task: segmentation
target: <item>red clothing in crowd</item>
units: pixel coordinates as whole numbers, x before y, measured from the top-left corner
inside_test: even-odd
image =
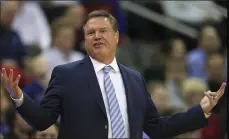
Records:
[[[216,114],[214,113],[213,112],[209,118],[209,125],[206,127],[202,129],[201,130],[201,138],[205,139],[218,138],[223,138],[224,136],[223,130],[222,128],[222,124],[220,122],[217,118]]]

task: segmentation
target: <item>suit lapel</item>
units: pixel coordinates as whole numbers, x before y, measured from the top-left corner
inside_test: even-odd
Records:
[[[135,133],[134,127],[135,127],[134,109],[133,98],[135,96],[131,95],[133,94],[131,89],[134,88],[131,81],[130,80],[129,75],[125,67],[120,64],[118,64],[120,69],[124,84],[126,93],[127,107],[128,116],[130,131],[130,135],[131,139],[133,136],[133,138],[135,137],[134,133]]]
[[[93,97],[94,97],[96,102],[101,109],[103,113],[104,113],[106,117],[107,116],[104,103],[102,96],[101,90],[96,76],[95,71],[93,67],[92,63],[89,57],[90,56],[86,56],[82,62],[80,62],[84,64],[83,73],[84,75],[82,76],[86,78],[83,79],[86,84],[87,82],[88,88],[89,90],[87,91],[92,92]]]

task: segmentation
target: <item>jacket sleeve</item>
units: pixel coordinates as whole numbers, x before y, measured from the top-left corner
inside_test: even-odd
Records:
[[[23,102],[21,106],[16,108],[24,120],[34,128],[38,130],[42,131],[46,129],[56,122],[57,119],[61,111],[61,106],[63,99],[63,93],[64,87],[62,81],[61,76],[60,67],[56,66],[58,67],[55,67],[52,73],[50,81],[47,89],[45,93],[44,97],[41,102],[40,105],[36,103],[28,96],[24,93],[23,96],[24,94]]]
[[[147,109],[145,114],[144,125],[144,131],[149,137],[154,138],[170,138],[184,133],[193,130],[204,127],[208,122],[207,117],[206,119],[203,111],[200,105],[190,108],[187,112],[179,113],[176,114],[172,116],[166,117],[161,117],[158,113],[156,108],[149,94],[146,89],[145,83],[143,78],[142,77],[143,81],[145,90],[145,96],[147,104]]]

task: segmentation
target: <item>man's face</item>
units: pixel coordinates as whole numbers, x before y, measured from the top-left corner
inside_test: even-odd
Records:
[[[216,30],[215,29],[215,28],[209,26],[205,27],[202,31],[202,35],[201,42],[202,47],[207,51],[211,53],[217,52],[219,50],[220,46],[220,40]]]
[[[176,83],[181,83],[186,77],[187,76],[187,72],[185,66],[185,64],[183,60],[173,60],[169,62],[166,70],[166,77],[168,80],[172,80],[178,82]]]
[[[85,38],[85,47],[88,54],[89,55],[94,58],[98,60],[101,60],[106,59],[106,58],[115,56],[116,48],[116,44],[117,46],[119,35],[117,34],[119,33],[114,31],[110,22],[108,18],[101,17],[97,17],[89,20],[86,24],[84,28]]]
[[[72,50],[74,46],[75,36],[76,38],[74,30],[71,28],[63,27],[59,29],[57,33],[56,40],[58,47],[62,49],[61,50],[65,51],[67,52],[72,51]]]
[[[75,5],[77,6],[70,7],[67,11],[65,16],[68,23],[69,23],[74,26],[74,27],[78,29],[79,28],[82,26],[84,18],[84,13],[85,15],[84,11],[85,13],[84,7],[80,5]],[[76,19],[77,17],[77,21]]]
[[[225,67],[224,60],[223,56],[218,55],[214,55],[208,58],[208,60],[207,67],[208,65],[207,70],[208,68],[208,73],[211,79],[222,79],[223,81],[224,75],[225,71],[224,73]]]
[[[156,85],[155,88],[153,88],[151,97],[155,104],[159,112],[163,112],[162,111],[167,109],[168,107],[169,101],[168,88],[167,88],[163,85]]]
[[[191,106],[199,104],[203,97],[204,97],[204,93],[202,92],[205,92],[201,90],[199,91],[198,91],[190,93],[189,97],[187,98],[187,102],[189,106]]]
[[[177,39],[175,40],[173,40],[172,45],[172,54],[171,52],[172,57],[177,58],[183,58],[186,52],[186,47],[183,40]]]
[[[49,76],[47,75],[49,75],[48,72],[48,65],[47,63],[43,58],[39,57],[35,59],[31,62],[32,77],[38,82],[45,87],[48,85]]]

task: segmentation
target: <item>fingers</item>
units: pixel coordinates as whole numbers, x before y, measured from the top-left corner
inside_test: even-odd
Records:
[[[220,88],[217,92],[222,92],[223,91],[224,92],[226,85],[226,83],[222,83],[221,87]]]
[[[3,68],[2,71],[3,77],[7,76],[5,68]]]
[[[217,92],[215,92],[207,91],[207,93],[211,96],[216,97],[218,95]]]
[[[13,82],[13,71],[14,70],[10,69],[9,80],[11,82]]]
[[[7,79],[8,80],[5,68],[3,68],[1,74],[1,81],[2,83],[6,83]]]
[[[1,84],[4,85],[4,80],[3,79],[4,77],[2,72],[1,75]]]
[[[21,76],[22,75],[18,75],[14,83],[13,84],[15,87],[18,86]]]
[[[213,97],[209,94],[209,91],[203,93],[210,99]]]
[[[19,81],[20,81],[21,75],[18,75],[15,81],[13,81],[13,69],[10,69],[9,78],[8,78],[5,68],[2,68],[1,77],[1,82],[4,83],[4,84],[9,82],[10,84],[14,83],[12,84],[18,85]]]
[[[217,102],[214,98],[215,97],[211,96],[208,92],[205,92],[205,94],[209,99],[211,104],[215,105]]]
[[[217,92],[217,94],[216,99],[219,100],[223,95],[225,91],[226,83],[222,83],[221,87],[220,88]]]

